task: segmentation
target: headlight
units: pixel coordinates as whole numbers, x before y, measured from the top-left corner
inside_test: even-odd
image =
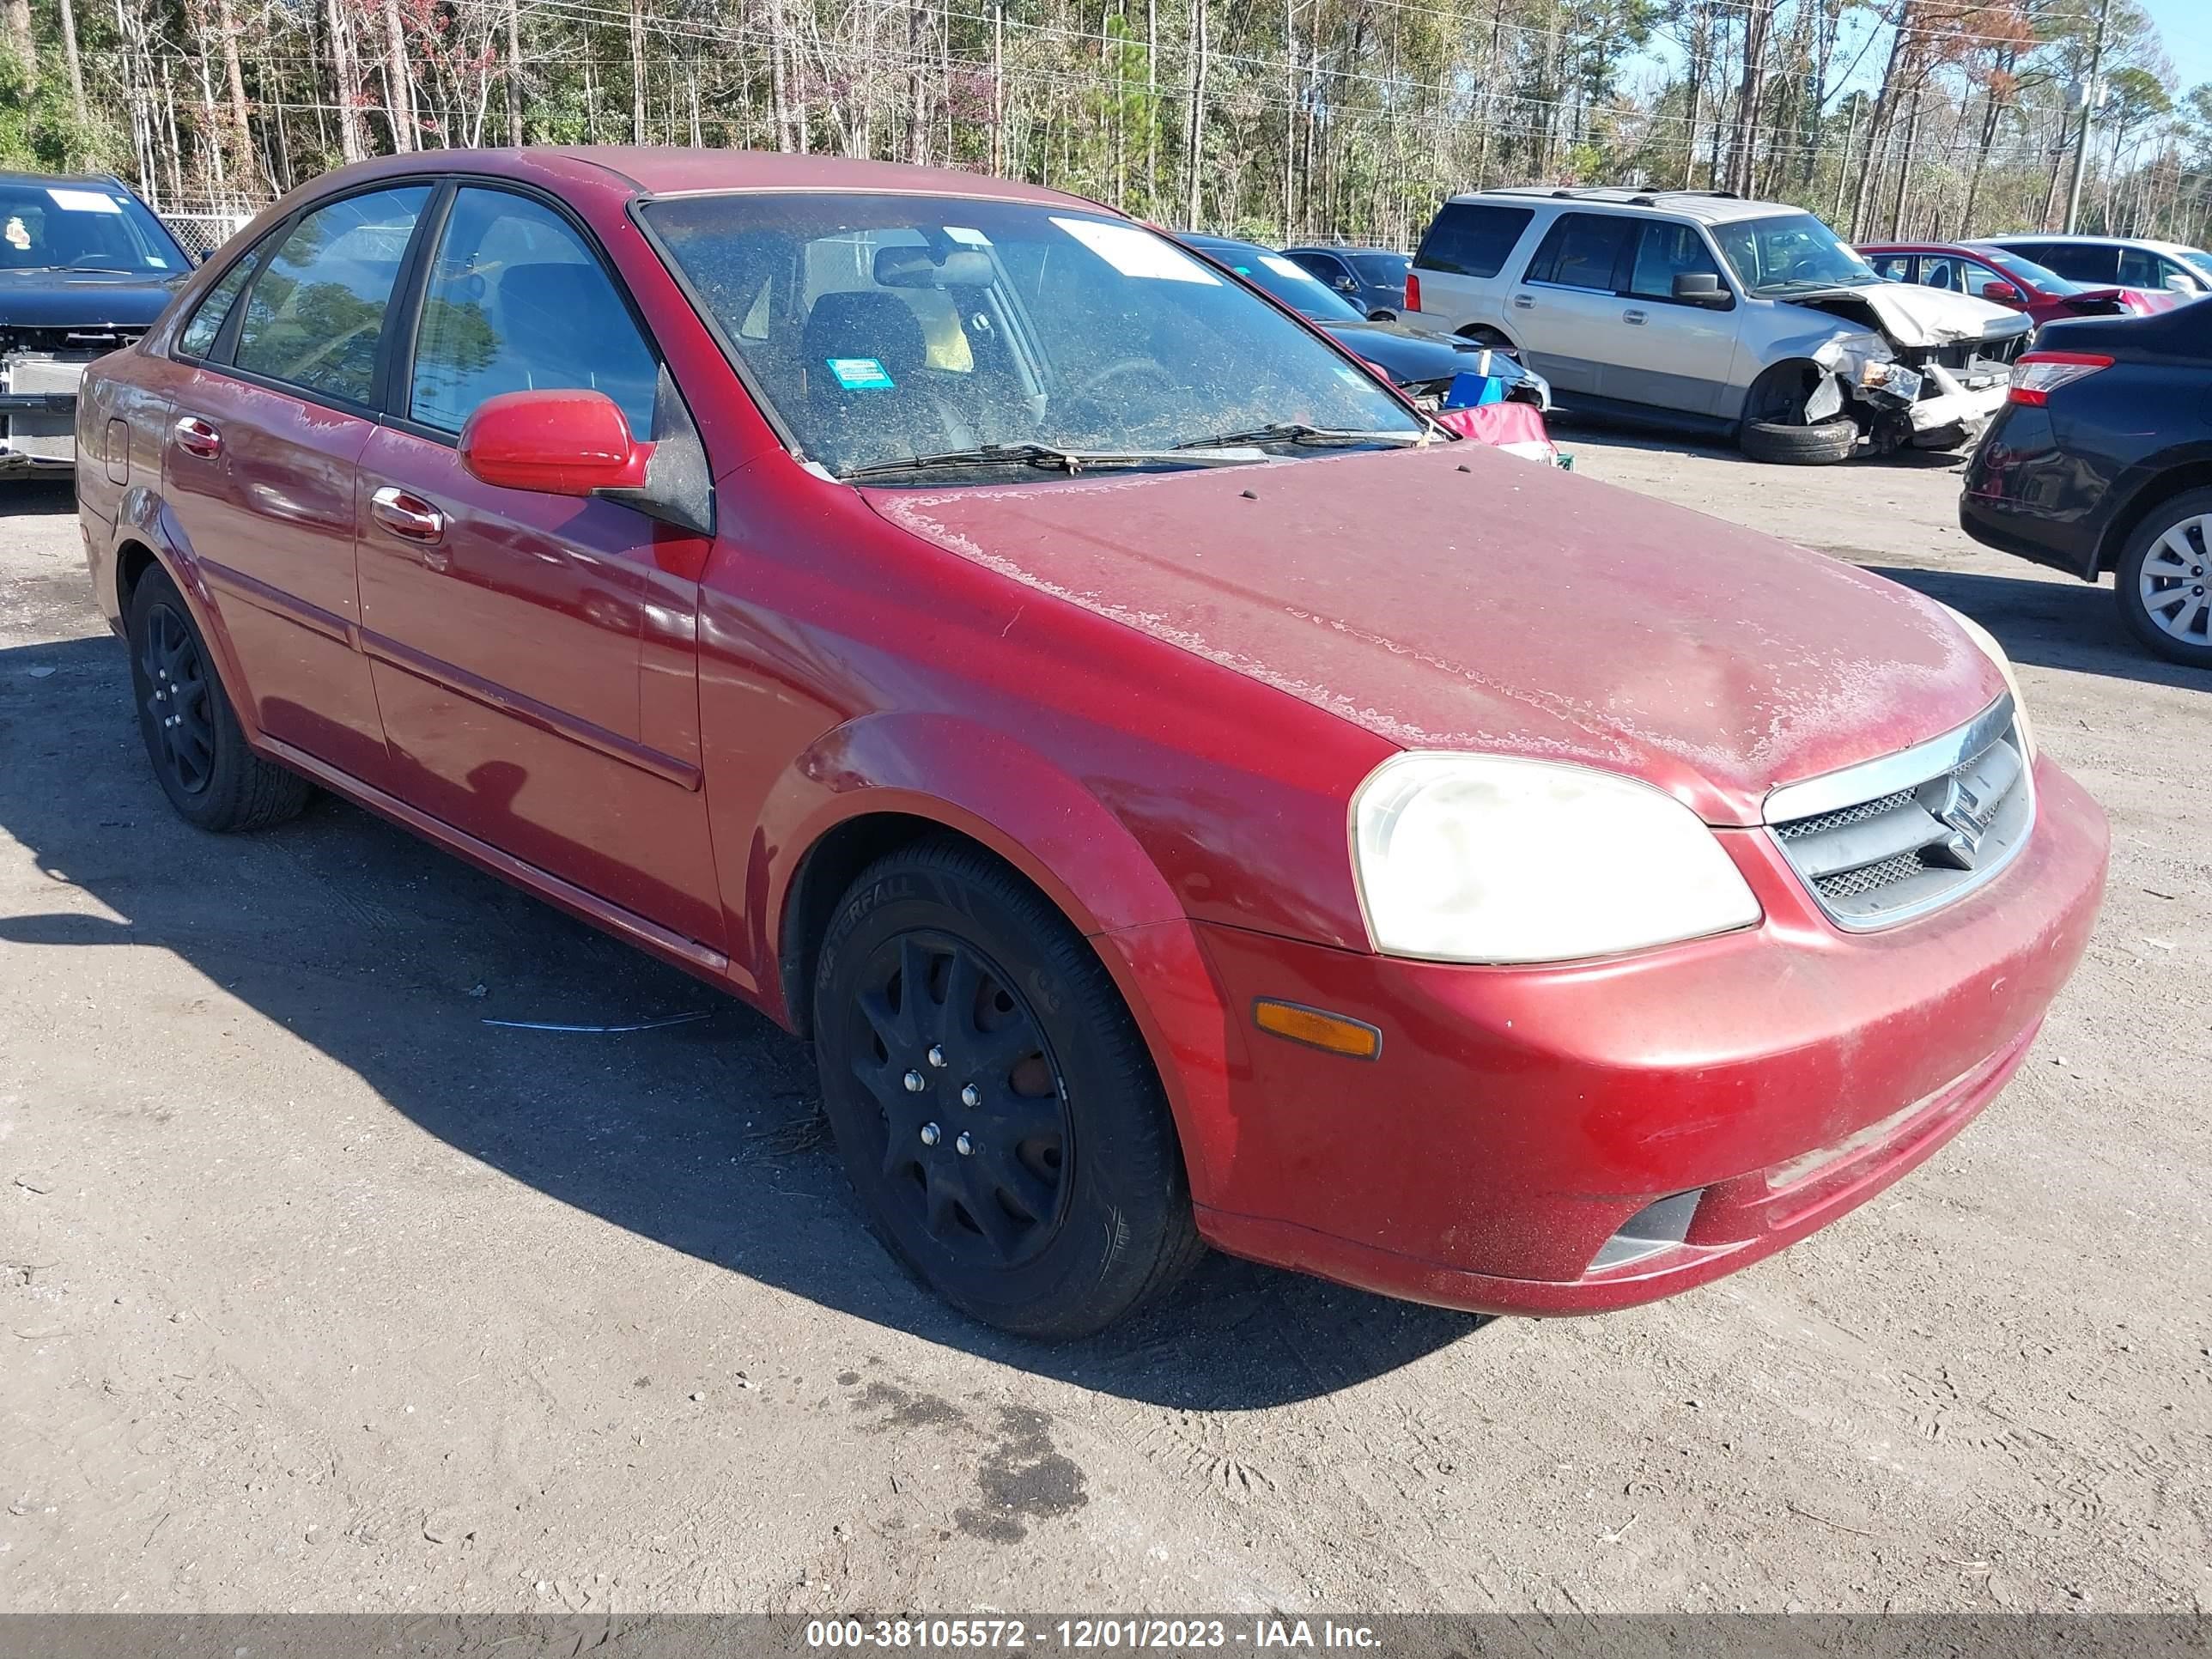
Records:
[[[1653,787],[1607,772],[1552,762],[1415,750],[1392,757],[1367,777],[1352,799],[1352,835],[1356,874],[1372,942],[1388,956],[1489,963],[1550,962],[1606,955],[1715,933],[1756,922],[1762,914],[1756,899],[1712,832],[1686,806]]]
[[[2034,741],[2022,691],[2012,664],[2001,645],[1981,624],[1955,609],[1936,600],[1999,671],[2013,699],[2015,725],[2027,762],[2032,767],[2037,756]]]

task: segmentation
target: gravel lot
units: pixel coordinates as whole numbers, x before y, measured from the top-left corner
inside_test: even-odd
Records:
[[[1776,1260],[1674,1302],[1592,1321],[1484,1323],[1215,1259],[1168,1310],[1091,1345],[1040,1351],[968,1327],[911,1286],[870,1242],[811,1121],[808,1056],[764,1022],[349,807],[324,799],[297,825],[245,840],[199,836],[169,814],[138,750],[122,654],[89,605],[68,491],[0,485],[0,1609],[1282,1610],[2197,1609],[2212,1604],[2212,1307],[2206,1286],[2212,987],[2212,682],[2143,657],[2124,639],[2108,596],[1972,546],[1954,526],[1956,469],[1925,459],[1802,471],[1572,431],[1579,469],[1877,568],[1976,615],[2015,655],[2044,744],[2105,803],[2115,829],[2112,888],[2100,934],[2021,1077],[1976,1127],[1883,1199]],[[486,1026],[485,1018],[606,1021],[704,1009],[709,1019],[635,1036],[556,1035]]]

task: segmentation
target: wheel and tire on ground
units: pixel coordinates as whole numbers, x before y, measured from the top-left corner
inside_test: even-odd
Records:
[[[813,1030],[825,1110],[845,1168],[873,1227],[898,1256],[949,1302],[975,1318],[1023,1336],[1066,1340],[1093,1334],[1167,1291],[1201,1255],[1177,1139],[1163,1090],[1135,1023],[1087,941],[1030,885],[982,851],[950,839],[927,841],[886,855],[854,881],[828,927],[813,984]]]
[[[2212,488],[2190,490],[2155,507],[2128,538],[2116,568],[2116,597],[2124,622],[2142,645],[2171,660],[2198,668],[2212,668]]]
[[[1808,422],[1804,412],[1826,376],[1826,371],[1810,361],[1777,364],[1761,374],[1747,396],[1738,433],[1739,447],[1748,459],[1764,463],[1790,465],[1827,465],[1847,459],[1856,452],[1860,430],[1850,415],[1839,413]]]
[[[182,597],[167,574],[157,567],[147,571],[132,591],[125,619],[133,686],[141,732],[157,781],[180,817],[196,827],[213,832],[246,831],[267,827],[295,817],[312,796],[313,787],[303,778],[252,752],[214,667],[212,659]]]

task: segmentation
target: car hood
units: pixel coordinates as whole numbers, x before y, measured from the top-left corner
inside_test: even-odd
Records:
[[[963,489],[867,489],[882,517],[954,554],[1314,703],[1402,746],[1507,754],[1585,763],[1650,781],[1717,824],[1756,824],[1770,788],[1886,754],[1966,723],[2002,692],[1996,670],[1932,601],[1845,564],[1623,489],[1462,443],[1252,466]]]
[[[142,273],[38,270],[0,270],[0,328],[70,328],[99,325],[144,328],[158,317],[189,272],[180,271],[165,279],[150,277]]]
[[[1975,297],[1905,283],[1881,283],[1862,286],[1844,286],[1787,297],[1786,302],[1856,319],[1861,306],[1893,343],[1902,348],[1935,347],[1960,341],[2002,338],[2027,331],[2032,325],[2021,313]]]

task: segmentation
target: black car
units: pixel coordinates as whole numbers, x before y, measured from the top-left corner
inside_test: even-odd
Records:
[[[0,477],[67,473],[75,463],[74,422],[77,383],[86,364],[138,337],[158,316],[193,263],[149,207],[120,181],[110,176],[70,178],[0,172]]]
[[[2118,604],[2128,627],[2151,649],[2183,664],[2212,668],[2212,298],[2148,315],[2059,321],[2046,325],[2014,364],[2008,400],[1989,427],[1969,466],[1959,510],[1962,528],[1982,543],[2095,580],[2104,570],[2115,571]]]
[[[1406,280],[1411,267],[1411,256],[1382,248],[1338,246],[1303,246],[1285,249],[1284,254],[1371,319],[1395,321],[1405,307]]]
[[[1260,246],[1232,239],[1195,234],[1179,237],[1183,245],[1277,298],[1332,335],[1353,353],[1381,370],[1413,398],[1442,399],[1457,375],[1480,369],[1506,382],[1506,396],[1551,408],[1550,387],[1543,378],[1504,352],[1487,349],[1480,342],[1396,322],[1370,319],[1287,257]]]

